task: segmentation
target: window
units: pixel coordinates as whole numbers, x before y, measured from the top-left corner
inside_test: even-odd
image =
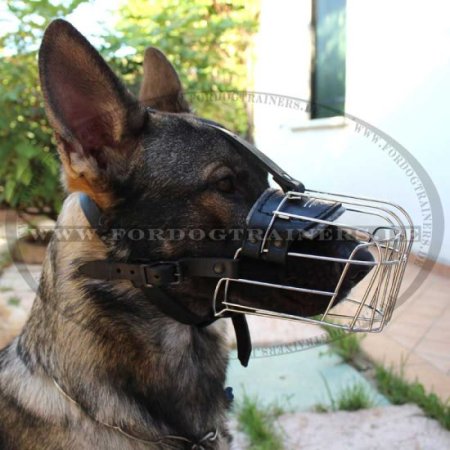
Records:
[[[331,117],[342,115],[345,108],[346,44],[346,0],[312,0],[312,33],[313,41],[311,83],[311,119]]]

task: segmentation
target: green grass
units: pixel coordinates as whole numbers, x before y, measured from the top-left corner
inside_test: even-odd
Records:
[[[9,305],[14,306],[19,306],[21,302],[21,299],[19,297],[13,296],[14,297],[10,297],[7,302],[8,302]]]
[[[367,389],[365,385],[361,383],[358,383],[351,386],[345,388],[340,392],[335,401],[337,410],[354,411],[362,409],[366,409],[371,408],[375,406],[375,402],[372,395]]]
[[[246,434],[249,439],[250,445],[249,450],[283,450],[283,442],[280,433],[275,430],[274,423],[275,419],[285,412],[279,405],[272,405],[266,406],[259,403],[257,399],[252,399],[245,395],[242,403],[237,405],[237,416],[241,430]]]
[[[398,405],[409,403],[415,403],[422,409],[427,416],[436,420],[446,429],[450,431],[450,406],[449,401],[444,402],[438,398],[436,394],[426,392],[422,384],[418,382],[409,382],[403,379],[402,374],[395,374],[393,370],[384,368],[383,366],[377,365],[375,368],[375,377],[379,391],[387,397],[391,403]]]
[[[450,399],[444,402],[434,393],[427,393],[423,385],[419,382],[409,382],[404,379],[401,370],[398,375],[391,369],[386,368],[379,364],[375,364],[375,380],[377,384],[378,391],[382,394],[393,404],[400,405],[408,403],[417,404],[423,411],[426,416],[436,420],[446,429],[450,431]],[[355,333],[348,333],[343,330],[331,327],[324,327],[330,339],[329,346],[331,352],[339,355],[345,362],[355,365],[355,359],[361,355],[360,342],[365,337]],[[362,391],[363,386],[356,386],[343,391],[338,398],[334,399],[331,395],[329,388],[326,384],[333,410],[355,410],[374,406],[369,394]],[[327,406],[317,404],[316,411],[328,411]]]
[[[339,355],[345,363],[352,363],[359,354],[360,356],[361,350],[360,343],[364,336],[360,334],[347,332],[341,329],[328,326],[323,327],[327,333],[329,338],[329,342],[328,344],[332,353]]]
[[[4,269],[8,267],[12,263],[12,259],[9,253],[10,252],[8,252],[0,254],[0,275]]]
[[[313,407],[313,411],[319,413],[326,413],[330,412],[330,408],[326,405],[322,403],[319,403]]]
[[[0,286],[0,293],[9,292],[13,290],[13,288],[6,286]]]
[[[376,406],[376,402],[370,392],[362,382],[356,383],[342,389],[335,397],[332,393],[326,378],[321,374],[320,374],[324,382],[331,407],[321,403],[315,406],[314,410],[317,412],[326,412],[333,411],[333,412],[342,410],[347,411],[354,411],[362,409],[367,409]]]

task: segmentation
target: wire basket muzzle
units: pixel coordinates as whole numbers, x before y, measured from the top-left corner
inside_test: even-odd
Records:
[[[217,318],[229,312],[281,318],[311,323],[324,324],[352,331],[376,332],[381,330],[391,317],[397,300],[407,261],[413,241],[413,225],[408,215],[400,206],[380,200],[308,190],[302,193],[291,191],[285,193],[275,189],[268,189],[258,200],[248,215],[246,237],[240,249],[236,252],[235,259],[275,265],[289,269],[295,268],[299,274],[298,279],[266,279],[257,276],[219,279],[214,294],[214,310]],[[251,299],[244,298],[238,294],[250,286],[258,289],[258,295]],[[306,300],[318,309],[313,315],[305,315],[302,305]],[[289,296],[289,309],[282,307],[284,296]],[[279,296],[280,301],[268,302],[266,298]],[[308,273],[302,277],[302,267]]]

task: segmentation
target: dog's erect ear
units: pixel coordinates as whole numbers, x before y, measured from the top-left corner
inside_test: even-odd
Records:
[[[143,67],[144,69],[144,74],[139,97],[141,104],[162,111],[178,113],[179,112],[189,112],[190,108],[183,96],[183,90],[178,76],[174,68],[162,52],[155,48],[149,47],[145,52]]]
[[[66,184],[70,191],[84,191],[90,195],[103,207],[109,206],[113,201],[109,188],[111,180],[124,174],[128,164],[130,154],[136,147],[137,137],[145,124],[147,114],[136,99],[130,94],[99,54],[81,34],[69,22],[59,19],[51,23],[45,33],[39,53],[39,70],[41,86],[44,96],[47,115],[54,130],[63,166]]]

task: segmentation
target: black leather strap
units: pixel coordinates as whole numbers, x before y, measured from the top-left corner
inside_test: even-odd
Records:
[[[103,214],[99,207],[86,193],[80,192],[79,195],[79,200],[81,208],[92,229],[97,230],[103,230],[105,226]]]
[[[218,319],[212,314],[207,317],[197,315],[176,301],[162,289],[158,288],[142,288],[145,295],[150,298],[152,302],[164,314],[181,323],[188,325],[194,325],[198,327],[204,327],[210,325]],[[247,367],[252,351],[252,347],[251,338],[246,317],[240,314],[232,314],[231,317],[236,337],[238,359],[244,367]]]
[[[268,188],[255,203],[248,215],[246,220],[247,226],[247,235],[243,242],[241,254],[256,259],[261,259],[277,263],[285,263],[290,244],[297,239],[315,239],[328,225],[316,221],[315,219],[331,222],[335,220],[345,212],[345,208],[338,202],[323,201],[306,197],[298,199],[291,199],[278,189]],[[268,237],[263,250],[263,241],[262,236],[252,232],[252,230],[266,230]],[[304,219],[292,218],[296,216],[304,217]],[[274,216],[274,211],[278,211],[279,215]],[[273,231],[277,233],[272,235]]]
[[[163,290],[159,288],[147,288],[142,288],[145,295],[151,298],[152,303],[164,314],[181,323],[188,325],[194,325],[198,327],[204,327],[210,325],[218,319],[212,314],[207,317],[197,315],[179,303],[175,300]],[[252,351],[252,343],[247,321],[245,315],[236,314],[228,316],[231,317],[236,337],[238,359],[244,367],[247,367]]]
[[[241,363],[244,367],[247,367],[252,351],[252,347],[251,338],[247,321],[245,315],[236,314],[231,316],[232,321],[234,328],[236,337],[238,358]]]
[[[206,258],[183,258],[177,261],[165,261],[143,264],[125,263],[103,260],[88,261],[80,265],[79,269],[79,273],[95,279],[100,279],[109,281],[118,280],[130,280],[134,286],[139,288],[146,287],[162,287],[177,283],[184,279],[192,277],[221,278],[238,278],[238,261],[230,258]]]
[[[185,277],[206,277],[217,278],[228,277],[236,278],[238,274],[238,262],[232,259],[220,258],[184,258],[177,262],[162,262],[151,264],[140,264],[120,263],[100,260],[86,262],[79,267],[79,273],[95,279],[101,279],[106,281],[123,280],[130,280],[136,288],[140,288],[143,292],[162,313],[183,324],[201,327],[207,326],[217,320],[212,311],[208,316],[200,316],[194,313],[178,302],[163,290],[162,287],[177,283]],[[247,367],[252,349],[250,333],[245,316],[241,315],[230,315],[236,335],[238,359],[244,367]]]

